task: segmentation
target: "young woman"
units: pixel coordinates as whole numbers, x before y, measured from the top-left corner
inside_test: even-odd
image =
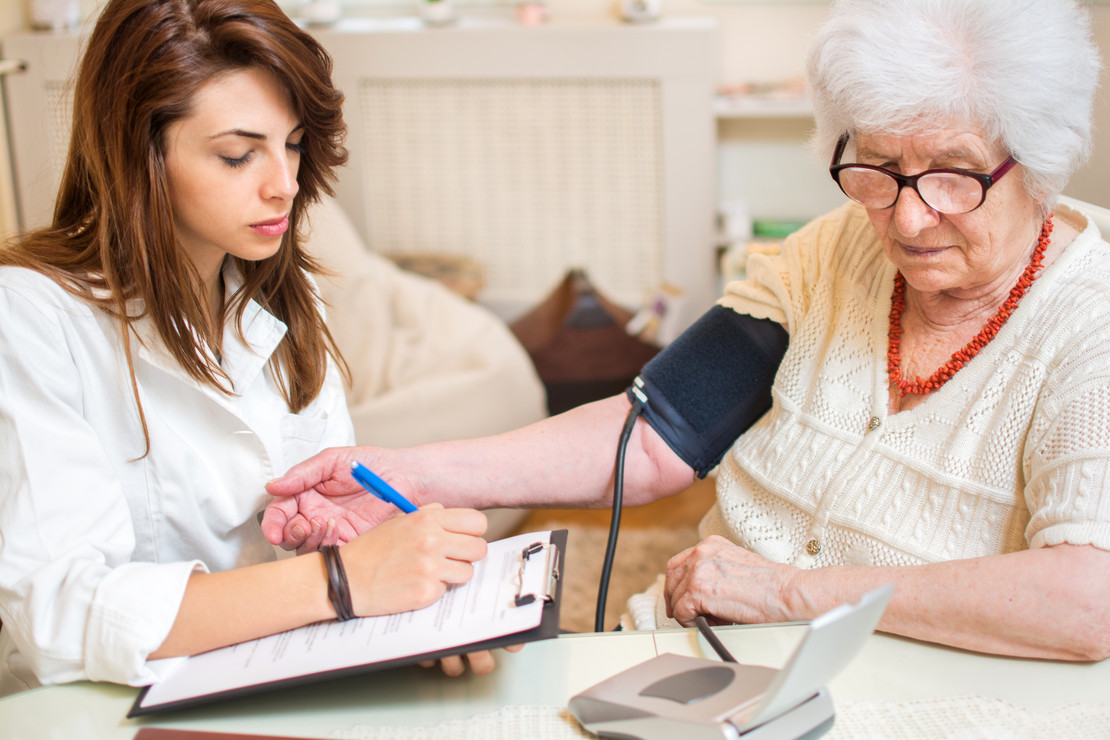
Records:
[[[0,251],[0,680],[0,695],[45,683],[100,680],[139,685],[158,680],[160,658],[191,654],[338,616],[387,614],[428,605],[450,584],[468,581],[484,549],[485,516],[475,510],[431,506],[389,522],[336,551],[282,559],[259,531],[265,481],[324,447],[353,441],[334,349],[310,275],[317,269],[300,248],[298,230],[307,204],[329,191],[334,169],[345,161],[340,93],[331,83],[328,55],[268,0],[110,0],[92,32],[74,89],[74,129],[53,222]],[[337,556],[345,568],[350,597],[328,576]],[[327,532],[329,522],[316,520],[305,526]],[[445,670],[462,670],[457,658]],[[484,655],[476,668],[492,667]]]

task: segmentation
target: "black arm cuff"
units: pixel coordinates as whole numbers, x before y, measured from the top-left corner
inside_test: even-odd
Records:
[[[638,384],[646,398],[640,415],[702,479],[717,465],[732,443],[769,409],[772,403],[771,389],[775,374],[786,350],[789,336],[779,323],[742,314],[721,306],[715,306],[642,368]],[[634,399],[634,388],[626,392]]]

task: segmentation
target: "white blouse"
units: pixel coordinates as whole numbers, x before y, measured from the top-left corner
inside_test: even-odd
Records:
[[[132,339],[136,379],[151,440],[148,455],[116,321],[33,270],[0,267],[0,620],[0,695],[42,684],[94,679],[141,686],[157,679],[160,662],[146,657],[163,642],[173,624],[189,576],[196,571],[218,571],[275,559],[281,554],[261,534],[258,516],[269,500],[263,484],[324,447],[354,442],[339,373],[331,365],[319,396],[301,413],[291,415],[269,368],[269,359],[287,330],[284,324],[251,301],[243,317],[244,345],[228,323],[223,340],[222,366],[234,385],[230,396],[192,380],[168,353],[148,319],[138,321]],[[237,287],[238,276],[225,270],[228,295]]]

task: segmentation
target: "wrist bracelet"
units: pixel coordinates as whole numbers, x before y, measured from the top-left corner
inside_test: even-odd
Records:
[[[349,585],[343,564],[339,554],[339,548],[335,545],[328,545],[318,548],[323,556],[328,580],[328,599],[336,613],[337,621],[345,621],[355,618],[350,593]]]

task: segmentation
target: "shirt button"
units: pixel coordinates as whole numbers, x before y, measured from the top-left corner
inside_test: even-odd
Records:
[[[881,422],[880,418],[876,416],[872,416],[869,420],[868,425],[868,431],[873,431],[877,429],[881,426]]]
[[[811,539],[806,543],[805,548],[807,553],[812,556],[816,556],[821,552],[822,546],[819,540],[815,539]]]

